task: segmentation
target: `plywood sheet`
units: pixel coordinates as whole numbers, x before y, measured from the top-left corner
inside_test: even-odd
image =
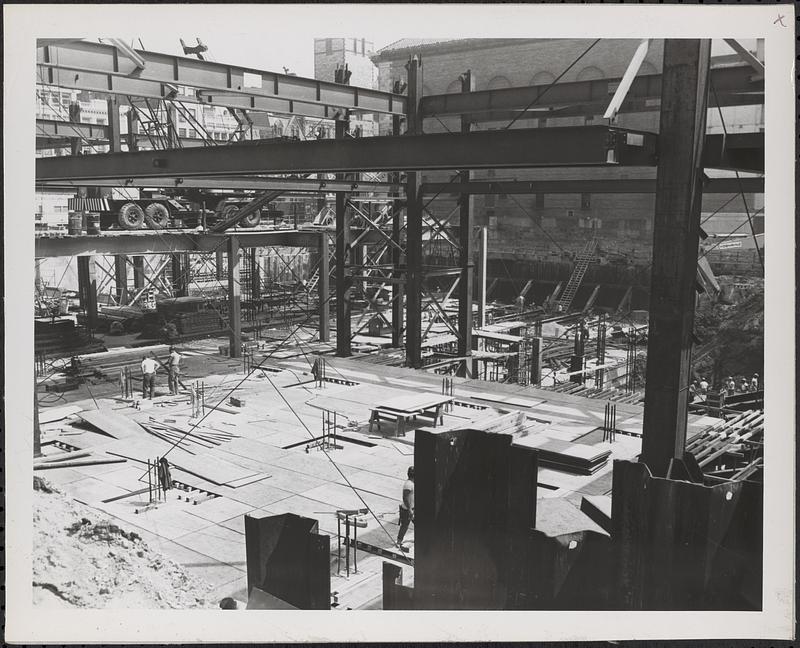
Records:
[[[67,417],[82,411],[81,407],[74,405],[68,405],[60,407],[39,408],[39,421],[40,425],[62,420]]]
[[[122,439],[133,436],[143,436],[145,433],[139,424],[134,421],[128,416],[109,410],[87,410],[79,413],[79,417],[91,425],[101,430],[110,436],[116,439]]]

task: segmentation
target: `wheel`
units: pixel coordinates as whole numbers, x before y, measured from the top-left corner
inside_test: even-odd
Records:
[[[243,218],[239,223],[240,226],[246,228],[253,228],[259,225],[261,221],[261,214],[260,209]]]
[[[160,203],[151,203],[144,210],[146,224],[152,229],[165,229],[169,224],[170,216],[169,211],[166,206]]]
[[[144,222],[145,214],[141,207],[134,203],[130,202],[124,204],[120,209],[118,215],[118,222],[121,227],[128,230],[133,230],[140,229]]]

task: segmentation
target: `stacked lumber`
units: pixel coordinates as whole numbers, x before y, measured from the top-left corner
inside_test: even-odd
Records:
[[[34,330],[35,334],[35,352],[43,353],[47,356],[66,356],[78,353],[88,353],[105,350],[103,344],[91,338],[89,331],[84,327],[76,326],[74,320],[60,320],[53,323],[49,322],[36,321]]]
[[[149,434],[182,449],[190,454],[194,454],[200,449],[211,449],[240,436],[227,431],[206,426],[182,425],[164,420],[160,421],[151,416],[149,422],[140,422],[141,427]]]
[[[635,404],[644,401],[644,393],[639,391],[629,392],[612,387],[601,389],[590,387],[578,383],[567,382],[556,385],[542,388],[549,391],[595,399],[601,399],[626,404]]]
[[[226,323],[216,311],[210,310],[188,313],[178,313],[172,319],[178,331],[182,335],[187,335],[216,332],[226,328]]]
[[[143,355],[151,358],[153,353],[164,364],[169,358],[169,347],[165,345],[157,345],[144,348],[123,349],[101,353],[83,355],[76,357],[79,375],[91,375],[110,378],[118,378],[120,370],[125,367],[135,366],[138,370]]]
[[[538,435],[516,440],[515,444],[536,449],[539,454],[539,466],[570,473],[584,475],[592,475],[605,466],[611,453],[610,449],[605,449],[594,446],[566,441]]]

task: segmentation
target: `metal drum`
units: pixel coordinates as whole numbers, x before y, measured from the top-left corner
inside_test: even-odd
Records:
[[[73,235],[79,235],[83,233],[83,213],[80,211],[76,211],[74,212],[70,212],[68,216],[68,234]]]
[[[87,234],[101,234],[100,219],[100,214],[96,212],[87,213]]]

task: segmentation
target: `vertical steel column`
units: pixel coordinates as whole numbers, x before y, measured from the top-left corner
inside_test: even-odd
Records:
[[[176,297],[182,297],[187,296],[187,285],[188,283],[186,275],[188,271],[188,264],[185,264],[185,256],[182,252],[171,255],[172,286]]]
[[[252,301],[256,301],[260,300],[261,292],[261,283],[259,261],[257,253],[257,248],[250,248],[248,251],[250,270],[250,298]]]
[[[224,251],[221,249],[217,249],[215,252],[215,274],[216,280],[221,281],[224,277]]]
[[[38,458],[42,456],[41,449],[41,431],[38,410],[39,409],[38,402],[38,397],[36,381],[34,376],[34,407],[33,430],[33,454],[34,458]]]
[[[407,236],[406,261],[406,364],[413,368],[419,368],[421,364],[422,320],[422,214],[423,210],[422,197],[420,190],[421,176],[420,172],[408,170],[407,174],[406,189],[406,222]],[[422,61],[416,54],[408,64],[407,135],[422,135],[422,116],[418,106],[422,96]]]
[[[474,271],[472,231],[472,219],[474,200],[471,194],[462,193],[459,198],[460,203],[459,234],[460,257],[459,262],[461,272],[459,286],[459,328],[458,357],[466,358],[472,355],[472,332],[473,280]],[[461,76],[461,93],[473,92],[475,88],[475,80],[470,69]],[[471,373],[471,364],[470,360],[464,360],[458,365],[457,376],[469,377]],[[472,125],[465,114],[461,118],[461,133],[469,133]],[[469,170],[460,170],[460,179],[461,183],[468,183],[472,177]]]
[[[706,125],[710,52],[710,39],[666,39],[664,47],[659,142],[659,157],[657,170],[647,367],[642,452],[640,459],[655,476],[663,477],[669,475],[673,462],[682,462],[685,449],[688,389],[691,357],[702,188],[702,156]]]
[[[144,257],[140,256],[135,256],[132,258],[133,266],[134,289],[137,291],[144,288],[145,282]]]
[[[401,200],[395,200],[392,204],[392,241],[396,244],[391,246],[391,260],[393,268],[392,276],[395,280],[391,285],[392,297],[392,347],[397,348],[402,345],[404,322],[404,303],[405,285],[399,281],[403,276],[401,266],[403,260],[401,252],[401,232],[403,228],[403,216],[404,212]],[[400,135],[400,116],[395,114],[392,118],[392,133],[395,137]],[[395,183],[400,184],[400,173],[389,174],[389,180]]]
[[[345,193],[337,192],[335,204],[336,234],[336,308],[337,331],[336,355],[340,357],[349,357],[351,353],[351,314],[352,272],[350,266],[352,258],[351,211],[347,208]],[[335,123],[335,139],[341,139],[345,138],[347,122],[338,119]],[[337,174],[338,179],[343,178],[342,174]]]
[[[109,152],[121,152],[122,148],[120,121],[119,105],[115,97],[110,97],[107,101],[108,123],[108,134]]]
[[[320,257],[319,261],[318,288],[319,334],[319,342],[328,342],[330,339],[330,278],[329,255],[329,238],[327,232],[321,232],[320,236],[319,253]]]
[[[89,329],[94,330],[97,328],[97,287],[95,261],[92,256],[78,256],[78,278],[80,302],[81,307],[86,314],[86,323]]]
[[[239,266],[239,251],[238,236],[229,234],[227,247],[228,269],[228,304],[230,351],[230,357],[241,357],[241,317],[240,300],[241,290]]]
[[[486,326],[486,304],[487,282],[488,228],[484,226],[480,232],[480,243],[478,273],[478,327],[482,328]]]
[[[128,132],[127,137],[128,150],[133,152],[138,150],[138,142],[137,138],[138,130],[138,114],[136,110],[131,107],[127,113],[127,128]]]
[[[123,255],[114,255],[115,277],[116,299],[119,305],[123,305],[127,302],[128,296],[127,283],[128,285],[128,277],[127,258]]]

